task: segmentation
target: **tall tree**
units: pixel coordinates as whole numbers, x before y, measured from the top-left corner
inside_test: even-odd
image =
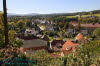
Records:
[[[97,28],[93,31],[93,35],[100,39],[100,28]]]
[[[4,15],[3,13],[4,21],[4,27],[5,39],[5,47],[8,43],[9,45],[8,34],[8,28],[7,15],[7,11],[6,4],[6,0],[3,0],[3,7]]]

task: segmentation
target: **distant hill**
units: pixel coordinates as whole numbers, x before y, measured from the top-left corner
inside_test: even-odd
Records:
[[[6,15],[11,16],[29,16],[40,15],[36,13],[24,14],[17,14],[9,13]]]
[[[90,13],[95,14],[100,14],[100,10],[94,10],[92,11],[86,11],[88,12],[85,11],[81,12],[69,13],[58,13],[46,14],[40,14],[36,13],[24,14],[16,14],[8,13],[8,16],[37,16],[35,15],[44,16],[73,16],[81,14],[82,15],[90,15]]]

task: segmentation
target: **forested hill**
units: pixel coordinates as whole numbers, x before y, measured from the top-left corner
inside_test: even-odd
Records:
[[[90,15],[91,13],[94,14],[100,14],[100,10],[95,10],[91,11],[86,12],[86,11],[81,12],[69,13],[59,13],[47,14],[34,14],[36,13],[23,15],[19,14],[13,14],[9,13],[11,14],[8,13],[8,16],[37,16],[35,15],[42,16],[73,16],[81,14],[82,15]],[[0,12],[2,12],[1,10]]]
[[[100,10],[95,10],[91,12],[95,13],[93,14],[100,14]]]
[[[28,14],[24,15],[25,16],[70,16],[81,15],[79,14],[84,15],[96,14],[100,14],[100,10],[95,10],[91,11],[86,12],[86,11],[81,12],[69,13],[59,13],[47,14],[38,14],[32,13],[34,14]],[[21,15],[17,14],[19,15],[14,14],[16,15],[11,15],[10,13],[10,16],[23,16],[23,15],[19,14]],[[8,15],[9,17],[9,12]]]
[[[17,16],[22,17],[20,16],[24,16],[28,17],[26,16],[31,17],[29,16],[33,17],[31,16],[40,17],[46,17],[59,16],[70,16],[83,15],[87,15],[96,14],[100,14],[100,10],[95,10],[86,12],[85,11],[81,12],[69,13],[59,13],[47,14],[34,14],[36,13],[23,15],[19,14],[15,14],[11,15],[11,13],[9,14],[8,12],[8,17]],[[1,10],[0,12],[2,12]]]
[[[75,16],[81,14],[81,15],[85,15],[96,14],[100,14],[100,10],[95,10],[91,11],[86,12],[86,11],[81,12],[69,13],[60,13],[48,14],[46,15],[57,15],[60,16],[58,15],[63,16]]]

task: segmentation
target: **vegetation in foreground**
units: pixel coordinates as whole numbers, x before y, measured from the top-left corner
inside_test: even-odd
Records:
[[[25,54],[21,56],[24,57],[26,59],[32,60],[33,61],[37,61],[37,65],[40,66],[89,66],[93,64],[94,65],[99,66],[100,64],[100,50],[99,45],[100,47],[100,41],[98,40],[94,40],[96,41],[91,41],[91,42],[84,44],[82,44],[76,48],[79,48],[74,52],[71,54],[69,54],[63,57],[52,57],[47,51],[43,50],[36,51],[35,54],[33,51],[33,54],[29,55],[30,54]]]

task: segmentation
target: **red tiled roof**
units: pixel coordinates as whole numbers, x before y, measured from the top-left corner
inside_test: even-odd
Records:
[[[95,25],[91,24],[81,24],[81,27],[100,27],[100,24],[93,24]],[[78,24],[76,23],[70,23],[74,26],[78,26]]]
[[[68,41],[64,43],[63,48],[62,50],[66,50],[66,49],[70,50],[72,48],[80,44],[76,44],[72,42],[69,40]]]
[[[76,37],[77,40],[81,40],[83,37],[83,36],[80,32]]]

